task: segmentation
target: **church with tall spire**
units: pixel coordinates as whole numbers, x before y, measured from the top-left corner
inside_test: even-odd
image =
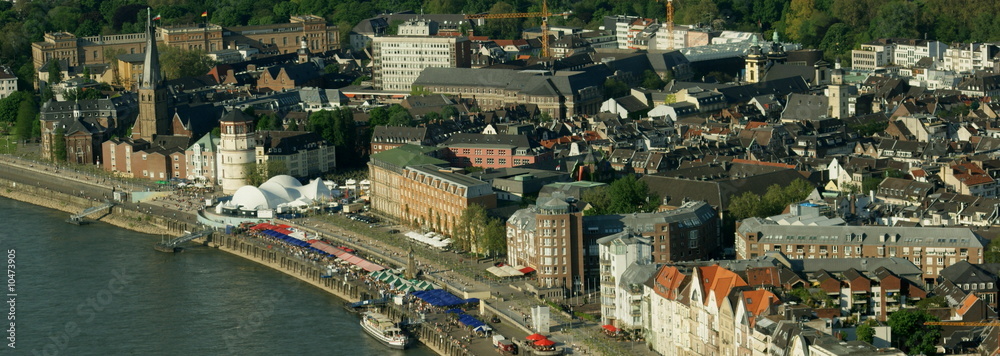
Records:
[[[143,71],[139,80],[138,92],[139,106],[139,113],[132,131],[132,138],[152,142],[157,135],[170,135],[170,118],[167,112],[167,104],[168,92],[164,84],[158,58],[158,53],[156,45],[155,29],[149,14],[147,14],[146,47]]]

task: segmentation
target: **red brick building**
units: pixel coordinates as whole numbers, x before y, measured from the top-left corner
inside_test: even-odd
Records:
[[[448,148],[446,158],[452,166],[459,167],[504,168],[515,167],[552,159],[552,152],[542,146],[537,142],[523,135],[495,135],[460,133],[455,135],[443,144]]]

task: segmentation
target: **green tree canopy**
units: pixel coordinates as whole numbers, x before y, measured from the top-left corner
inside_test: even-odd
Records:
[[[875,331],[873,327],[878,326],[878,322],[874,319],[869,319],[857,326],[856,333],[858,341],[859,340],[872,344],[874,340]]]
[[[604,83],[604,94],[606,99],[612,99],[622,97],[629,94],[630,90],[629,86],[625,83],[612,78],[608,78]]]
[[[65,138],[65,129],[60,126],[54,130],[52,140],[52,160],[56,162],[63,162],[66,160],[67,154]]]
[[[643,181],[638,180],[634,175],[627,175],[616,180],[609,185],[590,189],[581,196],[582,200],[590,204],[591,208],[584,212],[587,215],[629,214],[630,213],[655,211],[659,205],[659,197],[649,192],[648,185]]]
[[[461,216],[453,228],[452,234],[459,249],[480,253],[486,247],[479,244],[487,238],[485,236],[487,228],[484,222],[488,222],[488,218],[485,207],[479,204],[471,204],[463,211]],[[424,222],[425,225],[432,225],[432,222]]]
[[[60,83],[62,80],[62,73],[59,62],[58,60],[53,60],[49,62],[48,71],[48,82],[49,86]]]
[[[749,217],[765,217],[775,215],[781,213],[788,204],[804,200],[815,188],[812,184],[803,179],[796,179],[787,186],[783,187],[778,185],[771,185],[763,196],[750,192],[745,192],[739,195],[735,195],[731,197],[728,209],[730,214],[737,220],[741,220]]]
[[[649,70],[645,70],[643,73],[643,80],[641,86],[646,89],[659,90],[663,88],[667,84],[659,76],[655,71]]]
[[[941,326],[931,325],[924,325],[925,322],[932,321],[939,321],[939,319],[923,310],[917,309],[908,309],[904,308],[890,314],[887,323],[892,328],[892,339],[898,348],[910,355],[921,354],[932,355],[936,350],[936,345],[941,337]]]
[[[205,75],[214,63],[203,51],[195,49],[193,50],[186,50],[171,46],[162,46],[158,48],[160,52],[159,58],[161,69],[165,74],[165,80],[170,80],[184,77]]]
[[[30,96],[21,101],[18,111],[15,127],[15,132],[19,140],[27,140],[34,137],[34,124],[38,119],[38,106]]]
[[[288,169],[286,165],[283,161],[273,160],[269,160],[262,163],[253,162],[244,164],[243,168],[243,172],[246,179],[246,184],[256,186],[258,186],[262,184],[272,177],[279,175],[288,174]]]

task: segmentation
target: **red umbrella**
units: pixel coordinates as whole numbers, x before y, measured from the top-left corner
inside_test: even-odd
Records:
[[[614,326],[609,324],[601,326],[604,328],[604,329],[610,332],[617,332],[618,330],[619,329]]]
[[[544,340],[547,338],[546,337],[540,334],[535,333],[527,336],[526,339],[530,341],[535,341]]]
[[[547,339],[542,339],[534,342],[534,345],[539,346],[551,346],[555,344],[555,342]]]

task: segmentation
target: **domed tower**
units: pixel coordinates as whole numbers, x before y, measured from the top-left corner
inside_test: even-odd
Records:
[[[253,118],[239,110],[234,109],[223,116],[220,122],[220,130],[221,138],[219,146],[219,165],[220,169],[219,180],[222,184],[224,194],[231,194],[246,184],[244,170],[245,164],[255,162],[255,145],[252,137],[253,131]]]
[[[139,98],[139,112],[137,120],[133,128],[132,139],[142,139],[151,142],[156,135],[165,135],[170,134],[170,122],[167,113],[167,90],[164,84],[158,59],[158,52],[156,46],[155,31],[150,20],[148,19],[146,31],[146,48],[143,71],[139,80],[138,94]]]
[[[764,74],[767,61],[767,57],[763,54],[760,46],[753,45],[748,53],[746,61],[746,76],[745,81],[748,83],[757,83],[763,80],[762,78]]]

